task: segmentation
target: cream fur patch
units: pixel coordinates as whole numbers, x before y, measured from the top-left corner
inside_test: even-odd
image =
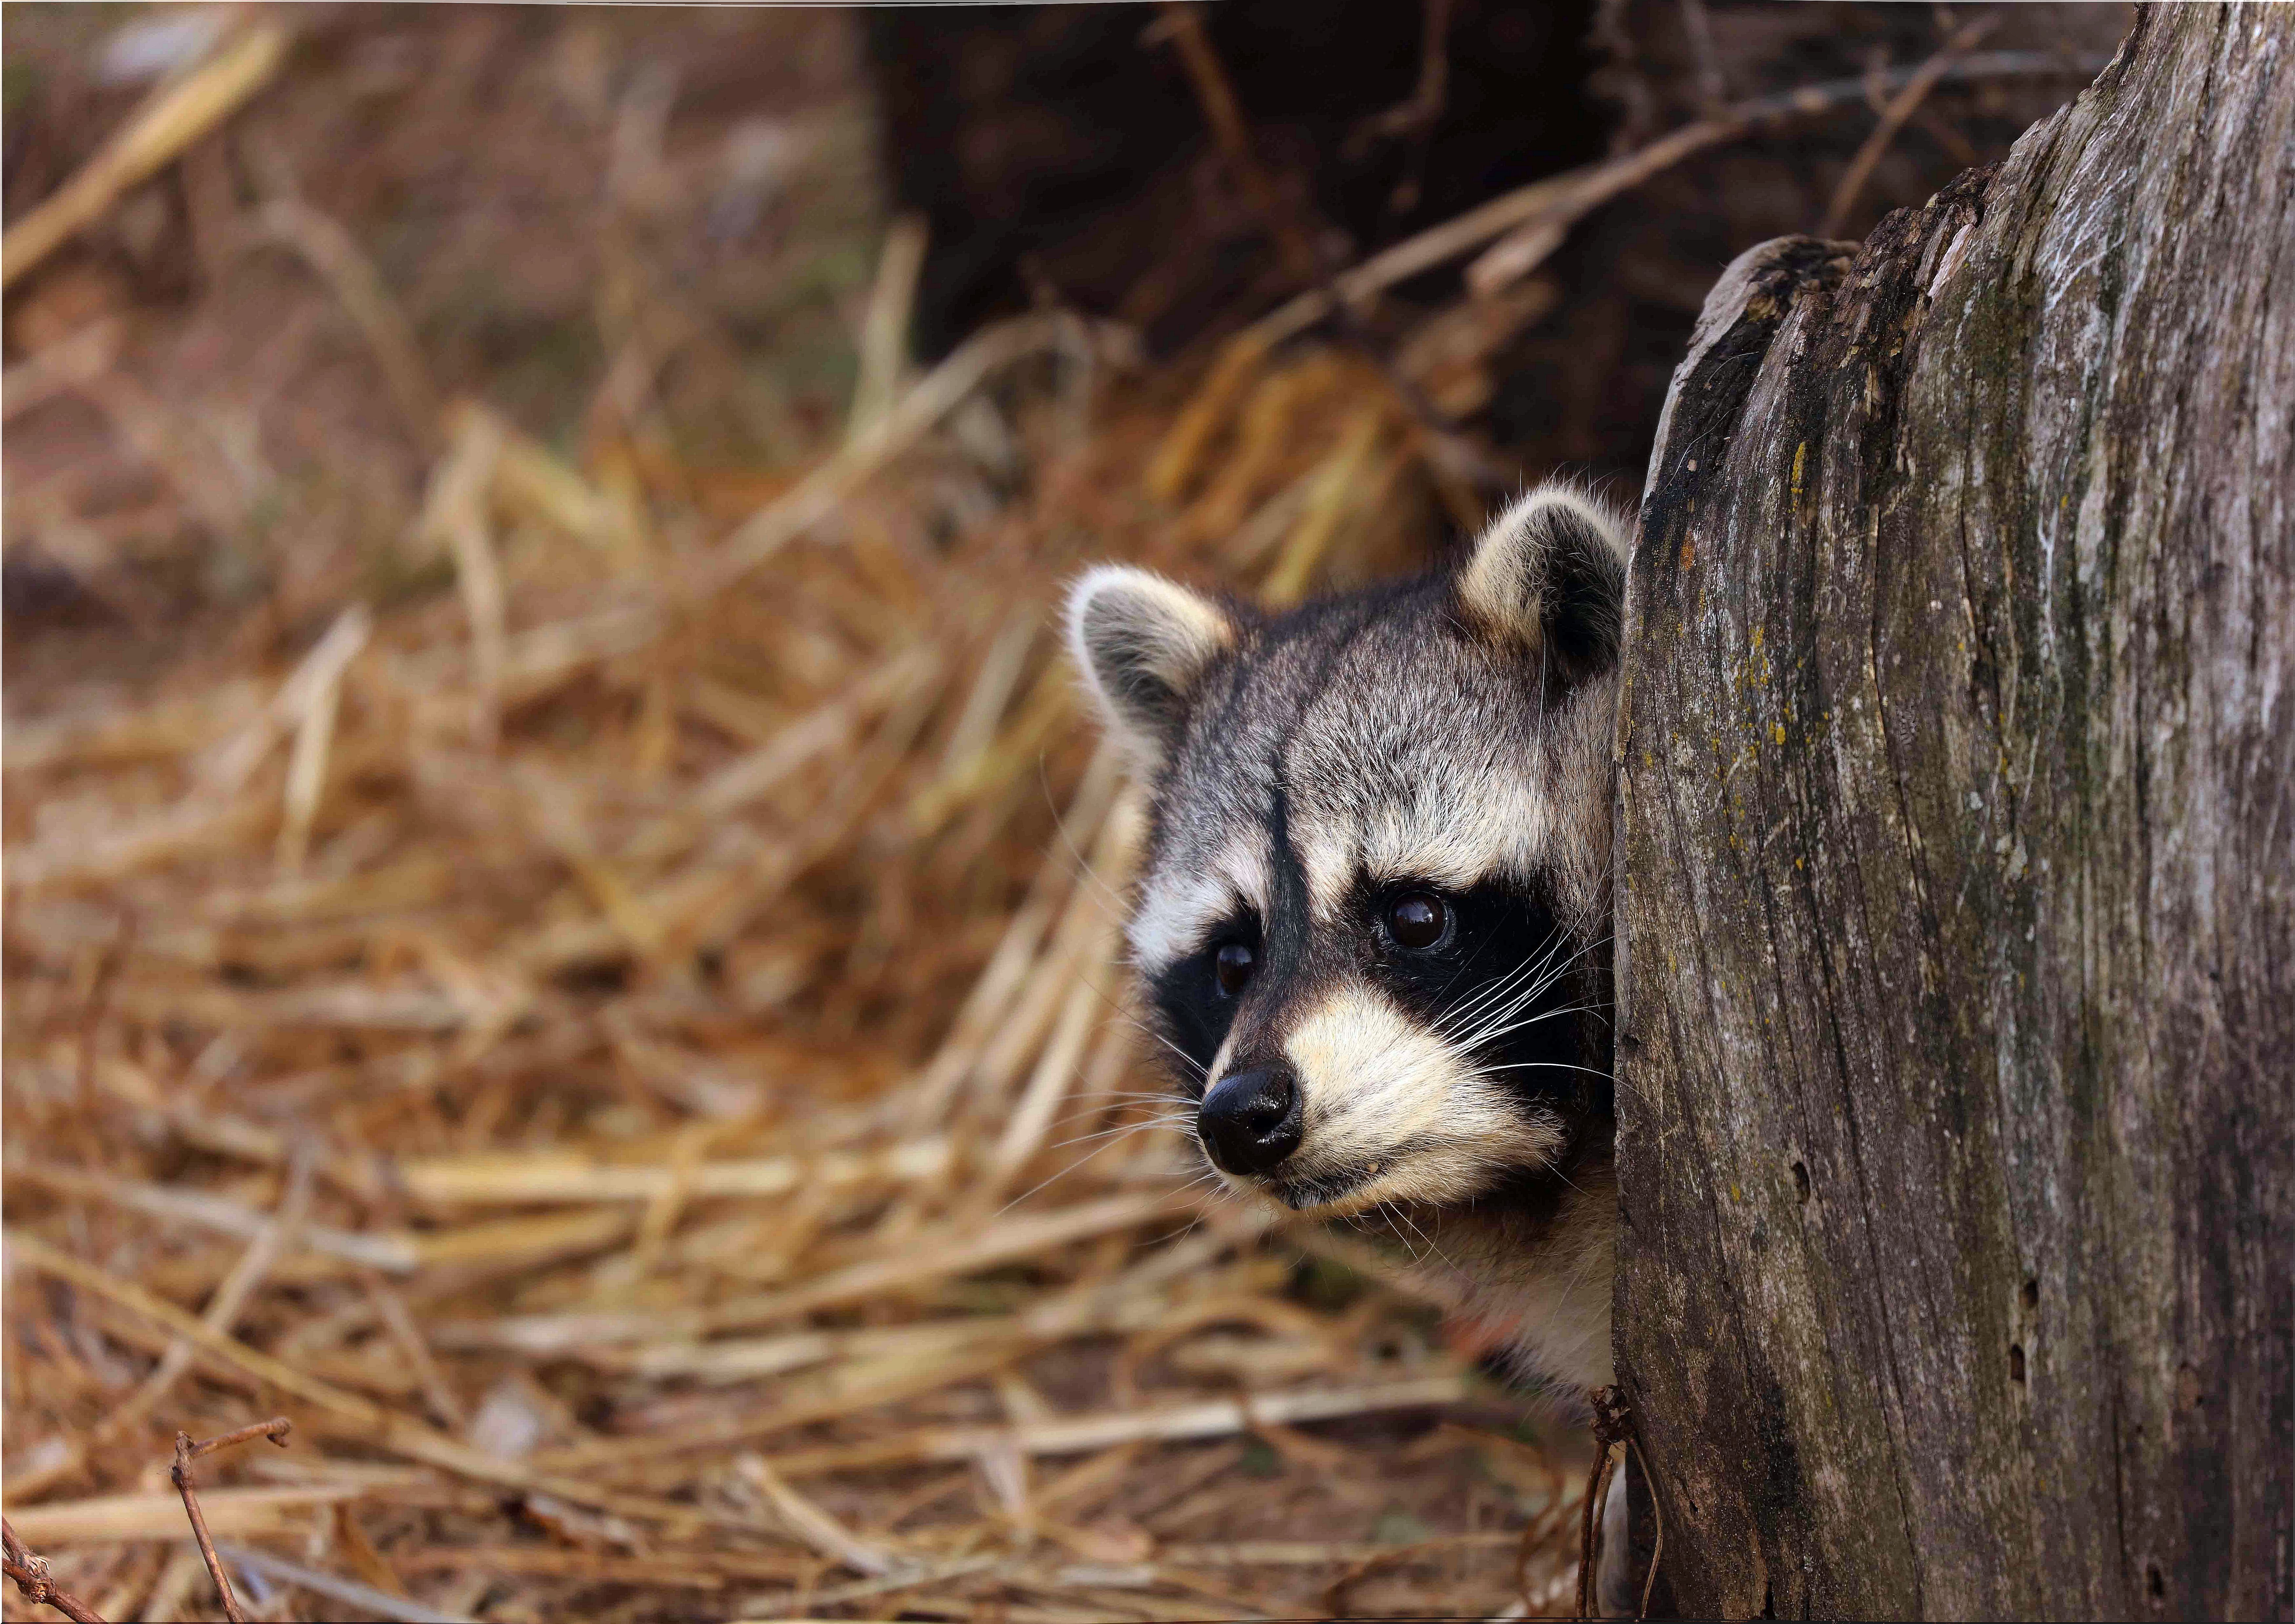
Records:
[[[1331,992],[1290,1030],[1283,1047],[1303,1091],[1303,1136],[1300,1147],[1284,1165],[1284,1178],[1363,1179],[1339,1199],[1318,1210],[1335,1216],[1387,1201],[1417,1201],[1447,1205],[1469,1200],[1509,1168],[1541,1166],[1564,1142],[1559,1126],[1525,1122],[1519,1103],[1446,1043],[1372,987],[1352,981]]]
[[[1360,833],[1361,869],[1375,883],[1416,877],[1459,891],[1499,876],[1525,878],[1534,872],[1550,839],[1553,822],[1548,796],[1532,768],[1494,763],[1485,771],[1446,782],[1439,795],[1422,796],[1413,804],[1385,807]]]
[[[1514,502],[1486,527],[1459,579],[1460,600],[1468,611],[1495,629],[1512,633],[1532,649],[1539,646],[1544,632],[1539,617],[1544,579],[1551,567],[1553,519],[1565,514],[1600,538],[1621,565],[1631,555],[1631,526],[1588,493],[1564,482],[1548,482]]]
[[[1451,1275],[1453,1285],[1464,1287],[1470,1311],[1504,1326],[1512,1351],[1525,1367],[1590,1391],[1614,1380],[1611,1337],[1616,1203],[1615,1179],[1605,1167],[1571,1187],[1555,1220],[1534,1239],[1502,1229],[1477,1235],[1471,1216],[1437,1221],[1432,1240],[1458,1268]]]
[[[1203,947],[1211,931],[1231,913],[1238,898],[1264,916],[1270,906],[1271,885],[1266,855],[1255,836],[1233,839],[1207,863],[1182,873],[1162,869],[1151,873],[1141,889],[1140,905],[1130,923],[1127,937],[1135,966],[1151,975]]]
[[[1134,567],[1106,565],[1087,569],[1069,592],[1065,617],[1070,655],[1107,725],[1142,771],[1153,771],[1169,744],[1165,735],[1175,720],[1162,699],[1175,701],[1191,689],[1209,664],[1236,642],[1236,627],[1225,610],[1213,600],[1158,575]]]
[[[1359,874],[1376,883],[1415,879],[1460,891],[1496,877],[1526,878],[1537,870],[1553,837],[1551,803],[1534,767],[1523,763],[1517,768],[1494,763],[1479,773],[1450,779],[1435,792],[1379,807],[1365,820],[1325,818],[1297,838],[1313,917],[1321,924],[1334,923]]]

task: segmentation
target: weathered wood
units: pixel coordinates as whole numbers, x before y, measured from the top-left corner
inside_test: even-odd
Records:
[[[2152,9],[2091,90],[2021,139],[2009,159],[1885,222],[1861,249],[1790,240],[1749,254],[1716,292],[1669,398],[1629,593],[1628,693],[1621,725],[1619,1356],[1666,1530],[1662,1580],[1687,1615],[2288,1617],[2295,1425],[2295,8],[2191,6]]]

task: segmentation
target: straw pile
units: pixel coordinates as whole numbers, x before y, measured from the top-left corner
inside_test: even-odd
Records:
[[[1140,810],[1080,710],[1048,622],[1060,581],[1088,559],[1126,557],[1279,600],[1408,566],[1471,507],[1383,371],[1335,347],[1244,338],[1174,373],[1142,373],[1118,332],[1049,314],[985,332],[923,378],[903,377],[894,343],[914,245],[887,239],[851,421],[818,425],[807,461],[780,475],[712,468],[622,426],[565,452],[477,394],[436,407],[411,324],[324,215],[281,202],[255,221],[322,261],[429,460],[419,514],[387,557],[271,634],[160,643],[159,670],[8,724],[6,1489],[10,1522],[107,1619],[221,1617],[165,1472],[169,1440],[290,1416],[288,1448],[241,1450],[203,1473],[205,1514],[252,1617],[1087,1619],[1556,1610],[1572,1598],[1582,1441],[1535,1442],[1519,1400],[1472,1374],[1473,1337],[1384,1284],[1348,1239],[1283,1232],[1195,1186],[1126,1004],[1116,928]],[[55,348],[29,379],[167,429],[167,404]],[[1473,334],[1434,331],[1414,350],[1420,388],[1473,390]]]

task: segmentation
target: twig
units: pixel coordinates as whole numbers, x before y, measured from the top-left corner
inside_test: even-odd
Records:
[[[1456,425],[1396,363],[1338,286],[1334,267],[1327,262],[1311,211],[1303,203],[1285,201],[1256,160],[1238,101],[1194,4],[1170,2],[1164,9],[1161,33],[1178,45],[1207,124],[1295,275],[1314,285],[1302,298],[1318,298],[1336,318],[1341,336],[1378,370],[1400,404],[1417,421],[1425,437],[1438,476],[1464,477],[1489,489],[1505,488],[1516,481],[1516,471],[1498,466],[1459,432]]]
[[[909,338],[919,278],[928,247],[928,224],[923,216],[910,214],[896,218],[887,230],[860,335],[858,373],[848,420],[847,441],[858,439],[891,407],[910,360]]]
[[[763,1457],[746,1453],[736,1459],[735,1470],[762,1492],[790,1530],[808,1546],[862,1574],[879,1577],[892,1572],[899,1564],[882,1548],[855,1535],[835,1517],[792,1487]]]
[[[458,1430],[467,1425],[469,1417],[459,1397],[445,1376],[402,1297],[374,1269],[361,1269],[361,1283],[380,1321],[406,1357],[437,1420]]]
[[[1850,211],[1876,165],[1898,134],[1954,62],[1970,51],[1997,27],[2001,19],[1996,14],[1974,17],[1955,32],[1944,45],[1918,68],[1884,107],[1874,126],[1853,157],[1833,195],[1816,234],[1832,240],[1844,228]]]
[[[471,646],[471,731],[474,744],[487,752],[495,747],[502,706],[502,689],[507,657],[507,597],[489,516],[489,499],[502,445],[502,421],[490,412],[474,412],[460,415],[451,452],[434,474],[417,528],[426,540],[442,545],[454,561],[457,586],[470,628]]]
[[[1330,316],[1338,303],[1361,304],[1377,293],[1518,230],[1577,220],[1603,203],[1697,152],[1765,127],[1780,127],[1866,99],[1869,81],[1860,78],[1809,85],[1793,91],[1738,103],[1719,117],[1689,124],[1630,153],[1543,179],[1507,193],[1382,251],[1335,278],[1335,298],[1319,288],[1302,294],[1261,320],[1251,331],[1264,344],[1280,343]],[[2039,53],[1996,53],[1967,57],[1943,68],[1938,83],[2091,74],[2104,65],[2100,59],[2070,63],[2055,55]],[[1470,285],[1480,295],[1535,267],[1534,263],[1470,276]],[[1913,76],[1900,70],[1878,76],[1883,89],[1903,86]]]
[[[1295,208],[1286,208],[1255,155],[1239,102],[1205,29],[1197,7],[1179,0],[1166,0],[1158,26],[1160,37],[1176,45],[1200,107],[1228,165],[1271,233],[1295,276],[1310,283],[1320,281],[1323,273],[1311,231]]]
[[[1600,1510],[1613,1464],[1613,1446],[1597,1440],[1597,1451],[1589,1476],[1581,1507],[1580,1561],[1578,1585],[1577,1618],[1583,1620],[1593,1618],[1594,1579],[1598,1553]]]
[[[1631,1458],[1641,1463],[1641,1473],[1654,1524],[1654,1536],[1650,1567],[1646,1578],[1638,1620],[1646,1620],[1662,1554],[1664,1533],[1662,1512],[1654,1488],[1650,1488],[1650,1475],[1646,1457],[1639,1449],[1638,1442],[1629,1437],[1628,1442]]]
[[[0,1518],[0,1543],[4,1545],[4,1562],[0,1562],[0,1570],[19,1587],[20,1591],[29,1602],[53,1607],[78,1624],[107,1624],[101,1615],[72,1594],[55,1589],[49,1574],[46,1560],[29,1552],[19,1539],[12,1527]]]
[[[1678,0],[1683,26],[1695,66],[1701,110],[1711,114],[1727,105],[1727,88],[1719,58],[1704,0]]]
[[[186,1432],[177,1432],[175,1447],[175,1457],[170,1475],[181,1496],[197,1545],[215,1585],[228,1620],[233,1624],[246,1624],[246,1615],[239,1604],[206,1524],[196,1495],[196,1480],[191,1464],[196,1458],[264,1437],[283,1449],[292,1424],[283,1416],[242,1427],[196,1444]]]
[[[724,591],[829,515],[870,477],[919,440],[992,374],[1045,351],[1088,352],[1094,339],[1090,325],[1072,313],[1058,311],[1014,319],[984,330],[960,347],[911,388],[865,431],[811,472],[792,489],[759,510],[674,583],[674,592],[698,602]]]
[[[1621,1388],[1613,1385],[1601,1389],[1591,1396],[1596,1457],[1589,1476],[1581,1513],[1580,1563],[1578,1589],[1578,1618],[1590,1620],[1595,1595],[1595,1571],[1599,1554],[1600,1514],[1619,1442],[1630,1442],[1629,1425],[1629,1410]]]
[[[1455,0],[1421,0],[1421,56],[1418,79],[1409,98],[1360,123],[1349,136],[1342,154],[1352,157],[1365,152],[1373,141],[1409,137],[1404,173],[1387,200],[1386,211],[1394,216],[1409,213],[1419,201],[1428,150],[1447,103],[1448,38]]]

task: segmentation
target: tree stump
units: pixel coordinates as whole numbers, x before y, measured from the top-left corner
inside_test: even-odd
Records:
[[[2021,139],[2009,159],[1885,221],[1862,247],[1783,239],[1743,256],[1715,290],[1672,388],[1650,470],[1629,596],[1619,854],[1620,1367],[1663,1522],[1661,1585],[1687,1616],[2288,1617],[2295,1437],[2295,9],[2178,5],[2149,10],[2093,87]]]

